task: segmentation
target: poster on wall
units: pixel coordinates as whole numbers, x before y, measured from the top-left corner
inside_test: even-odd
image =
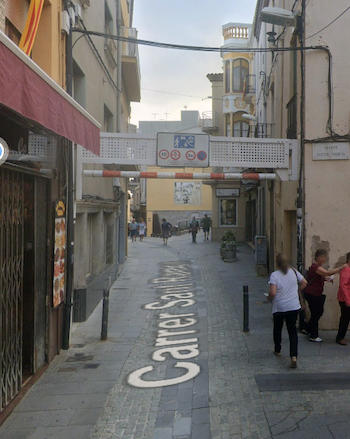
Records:
[[[55,210],[55,234],[54,257],[54,265],[53,288],[53,307],[57,307],[64,301],[65,297],[65,265],[66,243],[66,234],[65,203],[61,200],[57,202]]]
[[[201,182],[174,182],[174,198],[175,204],[190,205],[195,205],[199,206],[201,203]]]

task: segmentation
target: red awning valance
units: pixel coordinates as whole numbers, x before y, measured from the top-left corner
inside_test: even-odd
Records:
[[[0,103],[30,120],[37,122],[45,128],[80,145],[98,155],[100,150],[100,126],[97,121],[60,87],[10,40],[0,31]]]

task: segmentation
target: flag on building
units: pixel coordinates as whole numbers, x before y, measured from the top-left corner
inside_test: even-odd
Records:
[[[27,18],[25,28],[20,41],[19,46],[25,53],[29,56],[32,50],[35,39],[37,32],[42,11],[44,2],[44,0],[31,0]]]

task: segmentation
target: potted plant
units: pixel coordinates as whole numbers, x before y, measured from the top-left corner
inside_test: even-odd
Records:
[[[222,259],[226,262],[234,262],[236,259],[236,239],[234,233],[231,231],[227,231],[222,238],[221,249],[220,247],[220,252]]]

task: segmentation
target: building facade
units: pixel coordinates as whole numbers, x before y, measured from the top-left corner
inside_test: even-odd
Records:
[[[41,13],[34,17],[26,0],[2,1],[0,3],[0,52],[2,79],[0,86],[0,142],[9,146],[8,160],[0,166],[1,199],[0,204],[0,374],[0,421],[12,407],[11,403],[23,388],[33,382],[35,375],[61,350],[63,337],[62,333],[70,327],[65,318],[68,270],[68,230],[71,223],[67,211],[73,207],[68,202],[67,158],[73,142],[98,154],[100,124],[64,91],[66,70],[65,35],[61,30],[62,2],[58,0],[46,1]],[[22,49],[27,29],[32,30],[32,47],[28,47],[28,55]],[[33,23],[38,23],[37,31],[29,26]]]
[[[90,314],[102,297],[103,289],[107,287],[110,279],[114,280],[125,259],[127,250],[128,178],[114,179],[81,177],[84,169],[106,169],[105,165],[98,165],[90,156],[89,163],[84,163],[84,151],[78,146],[77,153],[75,251],[74,284],[75,293],[73,317],[75,322],[85,320]],[[131,101],[140,101],[140,76],[137,46],[108,39],[85,36],[81,38],[81,34],[75,33],[73,39],[73,97],[101,123],[103,132],[129,132]],[[104,33],[136,36],[137,32],[132,26],[133,1],[123,0],[105,0],[101,2],[80,2],[79,13],[76,17],[76,26],[81,29],[96,30]],[[117,163],[107,167],[117,169]]]
[[[329,263],[331,267],[343,263],[348,250],[346,218],[349,206],[349,194],[346,178],[350,166],[349,147],[349,119],[348,115],[349,87],[349,62],[344,55],[349,34],[349,16],[344,14],[333,23],[325,27],[333,17],[337,17],[348,5],[345,0],[332,4],[326,0],[294,1],[276,1],[260,0],[257,4],[254,28],[254,47],[284,48],[288,51],[260,53],[255,56],[256,72],[260,72],[257,91],[258,100],[257,115],[259,122],[273,123],[275,137],[294,138],[300,140],[298,174],[295,179],[282,175],[276,183],[272,201],[275,224],[268,228],[274,236],[275,252],[285,251],[300,268],[307,267],[311,264],[315,250],[322,247],[329,252]],[[337,278],[333,284],[326,284],[327,303],[325,314],[321,321],[324,328],[335,329],[338,322],[338,307],[336,295],[338,283]],[[283,8],[299,17],[293,25],[281,26],[263,22],[261,11],[266,6]],[[309,48],[304,51],[297,50],[302,44]],[[266,218],[270,223],[273,218]]]
[[[255,113],[255,84],[256,78],[254,64],[254,55],[247,50],[250,46],[252,25],[243,23],[234,23],[230,22],[222,27],[224,43],[222,49],[223,73],[209,74],[207,76],[212,85],[212,96],[213,128],[210,133],[214,136],[241,138],[252,137],[265,137],[256,122]],[[213,239],[219,241],[227,231],[232,231],[238,241],[248,241],[254,243],[256,234],[264,234],[259,228],[258,213],[259,208],[257,204],[261,197],[258,193],[258,184],[253,182],[244,183],[228,181],[208,183],[212,186],[213,223],[212,230]],[[227,168],[221,168],[214,171],[221,172],[238,172],[242,170]]]

